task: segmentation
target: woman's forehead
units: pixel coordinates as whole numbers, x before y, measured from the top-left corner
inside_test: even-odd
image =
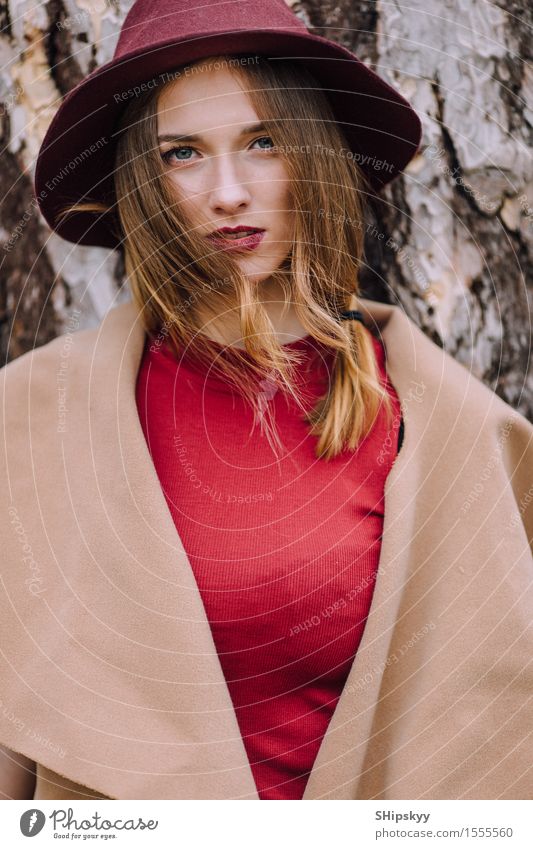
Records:
[[[211,115],[219,117],[222,112],[230,119],[227,123],[231,123],[235,120],[251,123],[257,120],[257,115],[250,98],[237,75],[228,68],[202,63],[202,65],[190,67],[168,85],[158,99],[158,122],[160,131],[164,132],[163,126],[167,123],[173,123],[179,116],[180,124],[193,118],[195,125],[200,123],[212,124]],[[188,132],[187,128],[183,128],[182,132]]]

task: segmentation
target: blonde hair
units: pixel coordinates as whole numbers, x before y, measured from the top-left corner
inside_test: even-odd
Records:
[[[272,276],[281,285],[287,305],[291,300],[299,320],[311,336],[334,352],[330,387],[310,411],[305,411],[291,374],[299,355],[278,343],[274,327],[252,284],[227,252],[217,251],[206,255],[205,238],[194,230],[181,212],[176,186],[168,183],[157,140],[157,107],[160,94],[173,82],[172,75],[158,90],[150,89],[128,104],[119,121],[114,176],[117,209],[98,202],[70,205],[61,211],[65,215],[78,211],[113,213],[124,256],[126,273],[147,335],[165,337],[178,355],[186,349],[240,390],[252,407],[272,446],[283,447],[256,384],[261,378],[288,392],[297,402],[312,435],[318,436],[314,454],[327,461],[345,450],[355,450],[370,431],[383,405],[390,422],[393,408],[388,392],[381,383],[371,332],[357,320],[339,321],[340,311],[357,308],[358,273],[364,254],[364,228],[353,224],[364,220],[364,194],[371,190],[357,162],[339,153],[348,146],[322,88],[308,71],[284,59],[272,61],[260,56],[251,62],[228,62],[230,57],[215,56],[182,67],[189,67],[223,60],[240,79],[262,124],[287,165],[295,214],[294,242],[287,258]],[[220,347],[203,334],[195,305],[197,300],[221,311],[238,310],[247,357],[233,346],[229,356],[219,357]],[[309,148],[309,137],[314,141],[308,155],[298,152]]]

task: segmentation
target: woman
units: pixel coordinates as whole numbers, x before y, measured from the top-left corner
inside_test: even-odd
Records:
[[[184,33],[183,4],[158,4],[157,13],[173,30],[146,75],[147,42],[132,51],[131,38],[150,38],[151,3],[137,2],[126,20],[115,56],[132,59],[98,72],[82,91],[93,134],[77,129],[78,92],[65,101],[43,144],[36,175],[36,190],[52,227],[74,242],[122,245],[134,302],[111,310],[98,329],[64,336],[3,368],[7,491],[1,673],[4,693],[0,729],[4,752],[3,792],[7,797],[32,798],[529,798],[531,783],[529,683],[532,519],[529,492],[533,427],[431,342],[396,308],[357,297],[365,195],[394,177],[409,160],[404,141],[393,147],[386,172],[377,145],[388,117],[370,115],[374,136],[341,129],[342,104],[328,91],[328,76],[313,59],[348,52],[310,36],[282,3],[258,8],[255,23],[265,53],[250,52],[254,39],[229,3],[217,37],[211,8],[207,41]],[[125,106],[114,121],[113,150],[95,146],[94,155],[112,156],[113,206],[105,169],[61,168],[58,139],[92,140],[105,99]],[[407,104],[389,90],[415,154],[420,127]],[[281,59],[293,38],[307,51],[305,63]],[[358,97],[370,72],[354,65],[343,74],[359,73]],[[268,57],[273,30],[281,44],[277,60]],[[169,68],[178,41],[187,63]],[[224,226],[247,234],[219,233]]]

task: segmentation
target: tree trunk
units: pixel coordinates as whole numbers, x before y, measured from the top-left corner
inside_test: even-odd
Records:
[[[305,0],[292,6],[313,32],[341,42],[401,91],[421,116],[425,130],[422,149],[405,173],[371,203],[366,242],[366,266],[362,278],[365,296],[399,304],[424,331],[514,407],[533,421],[533,369],[530,365],[533,231],[533,168],[531,160],[533,113],[532,29],[533,11],[526,0],[489,3],[472,0],[436,0],[406,4],[345,0]],[[32,200],[31,180],[36,153],[59,101],[83,76],[112,57],[121,22],[132,4],[130,0],[51,0],[28,10],[21,0],[11,0],[2,6],[2,42],[5,72],[2,81],[2,186],[8,187],[2,203],[3,251],[0,307],[2,363],[64,331],[75,310],[80,310],[79,327],[96,325],[111,305],[130,296],[123,284],[123,267],[115,251],[73,246],[50,233]]]

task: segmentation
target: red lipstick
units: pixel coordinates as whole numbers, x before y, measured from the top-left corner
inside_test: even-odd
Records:
[[[208,235],[209,241],[219,249],[232,251],[249,250],[255,249],[261,242],[265,233],[264,229],[241,225],[234,227],[224,227]],[[241,236],[237,235],[240,233],[244,234]]]

